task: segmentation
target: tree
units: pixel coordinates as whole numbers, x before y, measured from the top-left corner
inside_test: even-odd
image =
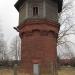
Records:
[[[2,61],[6,59],[7,57],[6,50],[7,48],[7,44],[5,40],[4,39],[4,34],[2,33],[2,29],[0,29],[0,61]]]
[[[70,66],[71,65],[73,67],[75,67],[75,57],[74,57],[70,60],[71,62]]]
[[[9,53],[8,53],[11,58],[8,59],[15,60],[20,60],[21,58],[21,42],[19,36],[15,36],[12,40],[11,42],[10,49]]]
[[[60,28],[58,42],[58,47],[57,47],[58,49],[58,53],[59,57],[66,56],[69,58],[70,58],[74,57],[73,50],[73,48],[75,44],[75,42],[74,42],[70,39],[73,37],[75,37],[75,24],[74,20],[75,18],[73,10],[75,9],[73,3],[73,1],[71,0],[68,1],[64,0],[63,3],[62,11],[59,16],[59,22],[61,26]]]

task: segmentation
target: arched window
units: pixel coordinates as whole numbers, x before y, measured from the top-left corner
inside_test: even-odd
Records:
[[[41,32],[41,36],[48,36],[48,32],[46,30],[42,30]]]
[[[40,35],[40,30],[39,29],[36,29],[32,30],[33,35]]]
[[[28,31],[27,32],[26,31],[24,35],[25,37],[32,36],[32,32]]]

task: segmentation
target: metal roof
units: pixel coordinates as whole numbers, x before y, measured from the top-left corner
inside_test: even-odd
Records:
[[[19,9],[24,2],[26,0],[19,0],[15,5],[15,6],[18,11]]]

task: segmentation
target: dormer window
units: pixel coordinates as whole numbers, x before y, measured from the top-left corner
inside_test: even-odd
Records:
[[[38,16],[38,7],[33,7],[33,16]]]

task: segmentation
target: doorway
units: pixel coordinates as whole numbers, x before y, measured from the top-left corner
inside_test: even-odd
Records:
[[[40,75],[40,65],[38,64],[33,64],[33,75]]]

